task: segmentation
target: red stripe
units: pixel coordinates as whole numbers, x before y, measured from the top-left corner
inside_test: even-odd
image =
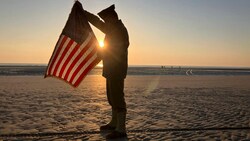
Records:
[[[90,71],[91,70],[101,61],[97,58],[84,70],[84,71],[81,75],[77,80],[75,83],[76,84],[72,84],[76,87],[77,87]]]
[[[56,59],[57,59],[58,56],[61,50],[63,45],[67,39],[69,37],[65,36],[64,36],[62,41],[58,48],[57,52],[54,53],[56,53],[53,59],[54,60],[50,60],[53,61],[49,64],[48,75],[51,74],[51,69],[52,69]],[[60,39],[59,38],[59,40],[60,40]],[[53,56],[53,55],[52,54],[52,56]]]
[[[77,62],[84,54],[91,46],[93,41],[94,41],[94,37],[93,39],[92,37],[88,44],[84,47],[75,59],[70,66],[65,75],[64,80],[67,80],[70,73]]]
[[[69,82],[72,83],[73,80],[78,73],[86,63],[88,60],[89,62],[89,60],[96,52],[96,48],[92,50],[90,54],[88,54],[88,55],[81,63],[74,72]]]
[[[72,58],[73,56],[79,48],[80,46],[81,45],[77,44],[72,51],[66,60],[62,67],[60,71],[59,76],[61,78],[63,73],[65,70],[65,69],[69,62]]]
[[[59,66],[61,63],[66,54],[73,43],[74,41],[70,39],[70,40],[67,45],[65,49],[64,49],[62,54],[58,62],[57,63],[53,73],[53,75],[57,76],[56,75],[56,73],[59,67]]]

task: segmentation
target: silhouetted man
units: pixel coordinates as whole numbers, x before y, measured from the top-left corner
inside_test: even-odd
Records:
[[[129,39],[127,30],[122,21],[118,19],[118,15],[115,11],[115,6],[113,5],[97,13],[104,21],[104,22],[94,15],[86,11],[85,10],[85,14],[89,22],[102,31],[105,35],[105,39],[104,41],[105,47],[99,51],[99,56],[103,61],[103,75],[106,79],[106,89],[107,93],[108,101],[112,108],[112,118],[110,122],[106,125],[100,127],[101,131],[107,130],[111,130],[112,132],[106,136],[107,139],[111,139],[123,137],[127,137],[125,124],[126,116],[126,111],[127,113],[126,105],[124,97],[124,79],[126,78],[128,65],[127,61],[127,57],[128,53],[127,49],[129,45]]]

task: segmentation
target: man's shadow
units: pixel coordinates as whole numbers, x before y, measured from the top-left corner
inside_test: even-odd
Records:
[[[106,136],[111,132],[100,132],[100,134],[103,138],[103,140],[110,141],[128,141],[130,140],[126,137],[114,139],[106,139]],[[85,141],[86,140],[86,136],[88,135],[83,135],[85,136],[81,136],[76,138],[74,138],[78,140]]]
[[[112,139],[106,139],[106,141],[126,141],[130,140],[126,137],[122,137],[124,138]],[[105,140],[106,137],[110,132],[100,132],[100,134]]]

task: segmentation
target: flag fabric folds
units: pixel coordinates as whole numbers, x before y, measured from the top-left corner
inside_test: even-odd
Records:
[[[45,78],[48,77],[54,77],[59,78],[65,81],[75,87],[77,87],[80,83],[85,77],[100,61],[97,55],[98,42],[84,14],[84,11],[80,2],[76,1],[72,9],[68,19],[64,28],[61,34],[51,57],[45,74]]]

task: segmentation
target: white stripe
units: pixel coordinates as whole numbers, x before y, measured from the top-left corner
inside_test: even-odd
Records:
[[[66,67],[65,68],[65,69],[62,76],[63,80],[65,77],[66,73],[68,70],[70,66],[75,59],[81,51],[82,49],[83,51],[83,49],[91,39],[92,38],[92,34],[89,34],[89,35],[85,41],[79,48],[75,53],[72,58],[71,60],[70,58],[70,60]]]
[[[83,54],[83,55],[77,62],[71,71],[67,80],[67,81],[71,81],[70,80],[73,74],[81,63],[82,61],[83,63],[83,61],[91,52],[95,47],[95,44],[92,44],[90,48],[84,53],[86,54]]]
[[[59,41],[55,48],[55,50],[53,54],[52,53],[51,62],[49,63],[53,63],[52,62],[54,59],[56,53],[64,37],[64,35],[60,35],[62,36],[59,38]],[[47,71],[47,75],[49,75],[49,72],[48,72],[51,67],[51,64],[49,64],[48,67]]]
[[[86,63],[83,67],[77,74],[75,78],[73,79],[72,84],[76,84],[75,83],[79,78],[86,68],[97,58],[97,54],[95,53]]]
[[[58,77],[63,65],[70,54],[77,44],[78,43],[74,42],[73,43],[69,48],[69,49],[65,55],[61,63],[60,64],[58,69],[56,73],[56,77],[57,75]]]
[[[52,69],[51,73],[53,74],[55,68],[58,62],[61,57],[61,56],[67,45],[71,39],[67,37],[67,39],[63,45],[63,46],[58,56],[59,57],[57,57]]]

